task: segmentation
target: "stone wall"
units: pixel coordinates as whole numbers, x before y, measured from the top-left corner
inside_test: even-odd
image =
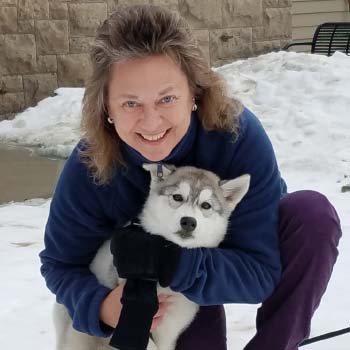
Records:
[[[282,47],[291,37],[291,0],[128,0],[0,0],[0,115],[4,118],[27,107],[32,106],[45,97],[52,95],[55,89],[62,86],[82,86],[90,71],[88,52],[91,41],[98,26],[118,4],[153,3],[177,10],[187,19],[193,29],[204,54],[213,66],[218,66],[235,60],[265,53]]]

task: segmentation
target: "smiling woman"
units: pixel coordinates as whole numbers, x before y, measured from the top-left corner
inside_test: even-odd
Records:
[[[145,298],[137,298],[130,284],[121,284],[110,289],[91,273],[90,265],[102,244],[112,238],[111,252],[116,259],[110,272],[129,279],[159,284],[183,295],[201,306],[193,322],[178,338],[175,350],[226,350],[226,324],[223,303],[263,303],[257,315],[257,333],[244,350],[297,350],[299,343],[309,335],[311,318],[326,288],[336,259],[340,228],[336,212],[327,199],[317,192],[305,191],[287,194],[270,141],[257,117],[228,94],[223,77],[209,67],[187,23],[177,13],[158,6],[141,5],[118,8],[99,28],[91,52],[92,74],[87,84],[83,101],[82,122],[83,137],[71,154],[59,179],[52,201],[45,233],[45,248],[40,254],[43,274],[49,287],[66,311],[60,316],[67,320],[71,317],[73,327],[86,339],[110,337],[122,325],[121,350],[132,348],[139,339],[121,312],[123,303],[138,322],[146,344],[149,336],[148,328],[143,332],[145,322],[155,332],[162,323],[170,301],[165,295],[153,298],[152,309],[146,307],[148,293],[141,294]],[[225,237],[218,247],[182,248],[162,238],[157,230],[146,229],[134,223],[124,226],[139,216],[149,195],[150,177],[143,167],[144,163],[153,163],[158,176],[164,181],[163,163],[180,168],[187,165],[211,171],[225,181],[246,174],[251,176],[249,190],[230,217]],[[173,220],[175,233],[202,227],[209,237],[213,233],[209,225],[189,220],[182,202],[191,191],[179,181],[180,192],[168,193],[171,206],[179,215],[180,220]],[[201,206],[195,209],[206,219],[215,208],[215,201],[209,201],[210,192],[205,184],[199,198]],[[167,205],[152,205],[151,221],[158,215],[162,233],[169,223]],[[57,338],[63,342],[74,330],[63,326]],[[58,345],[58,349],[76,350],[79,346],[69,348]],[[125,264],[117,264],[120,256],[125,256]],[[98,348],[85,345],[84,350]],[[165,196],[161,191],[156,196]]]
[[[153,161],[159,161],[166,158],[183,137],[188,129],[191,118],[191,111],[195,110],[194,95],[190,90],[186,76],[170,57],[165,55],[155,55],[148,57],[131,59],[114,64],[111,72],[111,76],[108,88],[108,105],[109,122],[114,123],[115,129],[120,138],[127,144],[132,147],[148,160]]]

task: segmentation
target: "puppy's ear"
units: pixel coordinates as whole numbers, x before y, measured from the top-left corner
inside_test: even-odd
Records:
[[[234,209],[248,191],[250,182],[250,175],[246,174],[231,180],[221,180],[218,185],[222,188],[224,196],[229,205],[231,211],[235,210]]]
[[[156,183],[163,180],[176,170],[176,167],[172,165],[169,165],[157,163],[144,163],[143,166],[144,169],[150,172],[151,176],[151,182],[155,182]]]

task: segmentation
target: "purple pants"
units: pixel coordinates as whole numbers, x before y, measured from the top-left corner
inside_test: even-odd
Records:
[[[279,226],[280,246],[283,272],[281,280],[271,296],[259,308],[256,322],[257,332],[253,338],[243,350],[296,350],[302,341],[309,336],[311,319],[320,302],[321,298],[325,291],[335,262],[338,254],[337,247],[341,234],[340,222],[335,210],[326,197],[316,191],[299,191],[287,195],[280,201],[279,216]],[[208,350],[226,350],[226,325],[225,314],[223,306],[202,306],[194,321],[178,340],[176,350],[191,350],[195,349]]]

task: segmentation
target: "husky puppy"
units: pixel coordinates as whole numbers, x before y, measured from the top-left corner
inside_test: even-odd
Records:
[[[234,209],[248,191],[250,179],[250,175],[243,175],[232,180],[222,181],[212,172],[188,166],[176,168],[163,165],[160,175],[156,164],[147,164],[143,167],[151,173],[150,192],[140,216],[140,222],[145,231],[151,234],[160,235],[182,247],[188,248],[205,247],[217,247],[225,235],[230,215]],[[161,324],[152,335],[157,350],[174,350],[178,336],[189,326],[199,309],[198,305],[186,298],[183,294],[174,292],[169,288],[158,287],[158,293],[170,294],[171,302]],[[56,303],[54,307],[54,319],[57,341],[56,350],[98,350],[113,349],[108,345],[109,339],[93,337],[77,331],[72,328],[72,322],[64,306]],[[117,274],[110,251],[110,241],[106,241],[99,249],[90,266],[91,271],[95,274],[99,282],[109,288],[115,288],[122,279],[118,279]],[[149,349],[153,348],[151,343]]]

